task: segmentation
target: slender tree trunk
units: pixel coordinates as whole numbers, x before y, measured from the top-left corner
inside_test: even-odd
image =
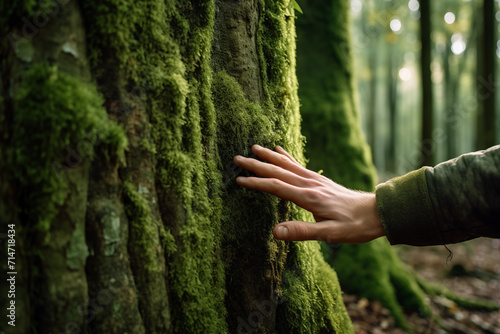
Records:
[[[274,240],[271,229],[281,220],[312,220],[308,213],[267,194],[243,189],[233,182],[236,175],[248,175],[231,162],[235,154],[250,154],[249,147],[256,143],[272,148],[279,144],[304,162],[295,66],[295,15],[291,1],[167,1],[149,0],[141,2],[106,0],[97,2],[57,1],[51,6],[33,5],[31,1],[1,2],[0,32],[9,37],[1,40],[0,121],[0,213],[0,237],[10,229],[15,229],[15,266],[9,270],[6,251],[0,254],[3,283],[8,270],[16,271],[15,326],[1,326],[8,333],[126,333],[280,333],[299,332],[306,328],[312,332],[351,333],[353,329],[344,306],[336,274],[322,258],[318,242],[292,243]],[[13,299],[1,299],[0,304],[5,311]],[[1,296],[7,296],[7,285],[1,284]],[[0,238],[4,247],[8,238]]]
[[[481,150],[492,146],[496,144],[496,136],[495,132],[496,122],[495,99],[495,74],[496,52],[495,25],[495,4],[493,0],[484,0],[482,10],[482,29],[478,29],[479,34],[478,43],[478,53],[477,57],[478,65],[478,73],[477,94],[479,105],[476,130],[476,149]]]
[[[377,131],[377,93],[376,95],[377,83],[376,75],[377,67],[377,55],[374,51],[370,56],[370,66],[371,76],[369,84],[370,90],[369,89],[370,94],[369,96],[367,109],[368,111],[368,130],[369,128],[367,139],[370,146],[372,156],[372,160],[375,165],[377,158],[376,160],[377,149],[376,141]]]
[[[389,134],[387,152],[387,165],[386,169],[391,172],[396,172],[396,153],[397,129],[396,125],[397,115],[397,103],[398,95],[397,97],[398,83],[398,63],[395,61],[392,49],[394,48],[390,45],[388,52],[388,63],[387,67],[388,71],[387,76],[388,80],[387,84],[389,107]]]
[[[377,52],[369,52],[368,62],[370,74],[369,87],[369,96],[366,102],[366,107],[368,119],[367,134],[367,141],[371,151],[373,164],[377,165],[377,146],[376,142],[377,130],[377,92],[377,80],[378,56]],[[363,34],[370,38],[365,38],[366,45],[362,46],[366,48],[372,48],[378,50],[379,46],[380,32],[373,24],[369,22],[368,18],[367,11],[362,11]]]
[[[444,85],[445,87],[444,91],[445,103],[445,121],[447,137],[446,148],[446,158],[449,159],[456,157],[457,151],[456,127],[457,125],[455,120],[456,116],[456,112],[455,108],[457,95],[458,83],[459,78],[453,75],[450,66],[450,57],[452,57],[451,50],[451,42],[446,43],[446,50],[443,57]]]
[[[435,150],[433,138],[434,121],[433,120],[433,86],[431,76],[431,52],[432,48],[431,41],[431,19],[430,0],[420,0],[420,7],[421,16],[420,21],[421,45],[421,71],[422,93],[422,114],[421,137],[421,155],[420,164],[424,166],[432,166],[434,163],[434,158]]]

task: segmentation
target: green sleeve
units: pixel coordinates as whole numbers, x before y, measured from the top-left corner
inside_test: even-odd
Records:
[[[390,244],[431,245],[455,243],[478,237],[487,237],[500,238],[500,144],[487,150],[470,153],[442,163],[434,167],[425,167],[377,186],[376,191],[377,207],[382,224]]]
[[[378,185],[375,191],[378,213],[387,237],[391,244],[404,244],[421,246],[428,245],[444,244],[429,196],[425,172],[426,167],[420,169],[399,177],[394,178],[382,184]]]

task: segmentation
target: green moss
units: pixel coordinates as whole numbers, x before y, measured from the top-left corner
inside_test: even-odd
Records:
[[[300,119],[294,69],[294,23],[283,14],[283,8],[288,8],[286,2],[276,3],[272,2],[261,8],[262,23],[260,38],[262,49],[261,60],[264,71],[264,89],[267,95],[262,106],[248,101],[236,80],[223,72],[215,73],[212,87],[214,104],[217,110],[218,144],[222,162],[229,163],[235,154],[250,154],[249,148],[254,142],[272,148],[277,144],[282,145],[302,161],[303,138],[300,132]],[[348,333],[353,331],[350,321],[342,301],[341,293],[335,271],[322,259],[318,243],[296,243],[293,251],[289,253],[282,286],[275,292],[285,303],[278,307],[277,332],[316,333]],[[227,185],[227,195],[223,197],[228,210],[224,225],[226,233],[225,242],[230,249],[241,247],[248,239],[253,240],[254,247],[253,254],[255,258],[268,258],[272,262],[277,261],[277,268],[284,265],[279,249],[283,249],[283,244],[272,239],[271,231],[275,224],[284,219],[313,219],[302,210],[295,209],[293,215],[278,217],[272,212],[279,211],[276,199],[263,194],[236,188],[232,182],[237,174],[248,175],[245,171],[224,170],[223,176],[229,179]],[[240,261],[244,259],[246,254],[237,252],[233,256]],[[241,266],[257,266],[252,261],[246,260]],[[256,240],[270,240],[262,247]],[[233,266],[233,270],[238,270],[239,266]]]
[[[435,284],[419,279],[418,282],[420,286],[424,289],[424,291],[430,295],[437,296],[442,296],[456,303],[460,307],[471,310],[476,310],[489,312],[496,311],[500,310],[500,305],[492,301],[481,299],[466,298],[455,293],[443,286],[438,284]]]
[[[212,96],[217,112],[216,120],[218,129],[218,134],[217,138],[220,156],[222,161],[226,162],[231,161],[235,154],[249,154],[248,150],[251,145],[258,143],[272,147],[280,140],[274,132],[273,111],[254,103],[249,102],[245,97],[243,92],[237,81],[223,71],[214,74],[212,89]]]
[[[92,159],[95,147],[99,145],[109,151],[111,155],[123,155],[123,151],[126,147],[126,140],[123,130],[116,124],[108,120],[107,115],[102,105],[102,99],[93,86],[84,83],[60,71],[56,67],[41,64],[33,66],[22,75],[21,83],[15,92],[14,103],[16,112],[13,117],[11,147],[9,160],[20,188],[20,197],[25,208],[24,215],[31,223],[31,227],[47,232],[53,219],[58,211],[58,207],[63,204],[69,190],[65,180],[65,174],[81,168]]]
[[[160,238],[163,249],[165,250],[168,256],[172,255],[177,251],[177,247],[175,243],[175,239],[169,230],[161,229],[160,232]]]
[[[155,231],[158,227],[152,222],[151,216],[151,212],[148,201],[135,190],[133,184],[126,181],[123,185],[126,209],[129,220],[129,237],[131,241],[129,245],[134,248],[131,252],[140,258],[138,260],[142,263],[141,269],[146,270],[146,275],[148,275],[152,272],[162,271],[156,264],[156,251],[152,248],[150,246],[154,237]]]
[[[244,189],[236,185],[234,180],[237,175],[250,175],[232,163],[233,156],[237,154],[251,155],[250,148],[255,142],[272,148],[278,139],[274,132],[273,111],[247,100],[242,89],[236,80],[223,71],[213,75],[212,96],[217,116],[217,142],[223,180],[221,197],[224,204],[222,215],[223,242],[222,246],[225,255],[227,299],[226,304],[231,308],[228,320],[229,328],[235,331],[239,324],[236,318],[246,319],[254,310],[256,299],[269,298],[270,284],[263,279],[264,275],[275,276],[283,270],[283,247],[279,248],[271,233],[273,227],[277,222],[279,201],[271,196],[265,194]],[[266,326],[262,324],[256,328],[251,328],[257,333],[268,333]]]
[[[109,79],[102,75],[107,59],[102,50],[110,50],[117,55],[119,64],[129,84],[147,87],[146,100],[152,127],[153,149],[148,145],[142,145],[154,152],[156,160],[157,190],[166,201],[159,204],[167,209],[173,217],[164,217],[165,231],[160,231],[160,237],[169,259],[169,285],[172,301],[173,332],[212,333],[226,332],[224,297],[224,270],[220,256],[220,237],[221,202],[217,194],[221,179],[217,171],[218,162],[215,149],[215,112],[210,98],[211,75],[209,61],[213,24],[214,8],[212,1],[180,2],[164,2],[152,0],[140,3],[111,0],[97,3],[85,2],[84,9],[87,17],[93,17],[87,28],[92,71],[104,87]],[[138,210],[141,206],[134,205],[134,215],[140,214],[142,224],[151,224],[150,219],[151,212]],[[111,12],[114,20],[108,20]]]
[[[274,135],[278,139],[278,143],[286,149],[300,161],[303,161],[304,138],[301,132],[301,117],[299,111],[299,102],[297,92],[298,87],[295,70],[295,23],[290,2],[286,0],[267,2],[260,0],[260,22],[257,35],[259,56],[264,90],[267,100],[263,103],[268,109],[272,110],[271,119],[275,124]]]

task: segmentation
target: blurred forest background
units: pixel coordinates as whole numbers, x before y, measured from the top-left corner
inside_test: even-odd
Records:
[[[446,0],[431,2],[427,0],[395,1],[351,0],[352,30],[353,51],[355,60],[355,74],[359,92],[358,101],[363,130],[372,149],[373,158],[381,181],[393,176],[405,173],[422,165],[432,165],[471,151],[485,148],[498,143],[497,131],[499,124],[498,65],[500,54],[500,12],[496,1],[466,0]]]

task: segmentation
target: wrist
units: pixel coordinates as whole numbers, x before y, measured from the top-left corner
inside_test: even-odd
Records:
[[[374,193],[364,193],[364,199],[361,205],[361,211],[362,215],[361,218],[361,222],[362,226],[366,233],[366,237],[369,241],[386,235],[382,225],[377,208],[376,197]]]

